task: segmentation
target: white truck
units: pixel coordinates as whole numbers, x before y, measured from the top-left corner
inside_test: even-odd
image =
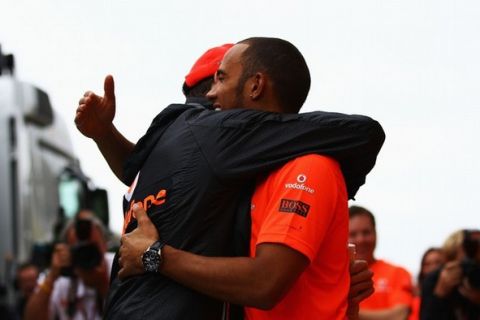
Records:
[[[63,223],[74,216],[80,208],[91,208],[108,228],[108,204],[105,190],[95,188],[90,181],[82,172],[71,143],[66,126],[51,106],[47,93],[30,84],[17,81],[14,76],[14,60],[12,55],[3,55],[0,48],[0,285],[7,289],[6,301],[13,303],[12,278],[16,263],[24,261],[34,256],[37,260],[42,257],[42,249],[45,244],[51,243],[54,239],[54,227],[60,230]]]

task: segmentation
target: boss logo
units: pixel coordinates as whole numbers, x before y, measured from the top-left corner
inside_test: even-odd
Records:
[[[306,217],[308,214],[310,207],[311,206],[299,200],[281,199],[279,210],[281,212],[291,213],[295,213],[301,216]]]

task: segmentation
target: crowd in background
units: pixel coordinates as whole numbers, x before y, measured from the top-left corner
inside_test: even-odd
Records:
[[[357,258],[366,260],[374,274],[373,278],[375,293],[360,304],[360,319],[387,319],[391,320],[400,319],[417,320],[480,319],[480,230],[458,230],[451,234],[445,241],[442,247],[427,248],[420,261],[420,270],[415,282],[409,272],[401,267],[375,257],[374,252],[377,243],[375,217],[368,209],[356,206],[350,206],[350,224],[349,228],[350,242],[357,245]]]
[[[421,256],[419,273],[414,279],[408,271],[374,256],[376,244],[376,224],[374,215],[367,209],[359,206],[351,206],[349,210],[350,214],[349,241],[356,245],[356,258],[366,260],[373,273],[375,293],[360,304],[360,319],[406,319],[411,320],[422,319],[480,319],[480,230],[456,230],[444,242],[442,246],[429,248]],[[57,245],[54,250],[50,264],[47,269],[32,260],[18,264],[13,282],[16,290],[16,305],[14,309],[2,307],[2,319],[42,319],[41,312],[49,309],[60,315],[59,319],[68,318],[78,312],[85,319],[94,319],[96,314],[101,317],[102,305],[108,279],[111,258],[107,252],[106,232],[104,226],[87,211],[80,211],[75,220],[64,228],[60,236],[68,245],[64,249],[83,247],[77,255],[84,254],[88,265],[83,265],[71,256],[60,258],[66,251]],[[77,293],[72,295],[72,290]]]
[[[9,320],[24,319],[101,319],[103,305],[109,285],[110,271],[113,258],[113,251],[118,248],[111,246],[113,235],[90,210],[80,210],[72,221],[67,222],[62,228],[55,228],[51,250],[40,255],[33,247],[30,260],[17,265],[13,281],[16,292],[15,307],[11,308],[6,302],[6,296],[2,297],[4,302],[0,309],[1,319]],[[45,265],[45,254],[48,261]]]
[[[239,281],[242,287],[252,287],[257,281],[251,278],[262,273],[249,271],[258,271],[258,264],[251,268],[247,268],[255,261],[259,261],[261,254],[251,255],[255,252],[269,252],[261,270],[280,269],[286,265],[280,277],[263,277],[284,280],[280,289],[275,287],[273,298],[253,305],[251,300],[227,300],[233,296],[227,294],[223,296],[217,292],[224,291],[222,285],[218,291],[210,289],[211,282],[203,281],[198,281],[198,277],[193,277],[190,269],[183,275],[176,278],[172,276],[172,269],[177,272],[178,268],[171,268],[165,273],[179,284],[185,285],[183,281],[191,284],[192,289],[199,291],[207,283],[205,291],[209,295],[216,298],[220,297],[218,305],[223,307],[221,301],[234,302],[245,306],[245,310],[251,309],[252,318],[259,319],[277,319],[288,309],[302,319],[330,318],[341,319],[347,316],[351,319],[376,320],[416,319],[429,320],[455,319],[480,320],[480,230],[459,230],[450,235],[441,248],[431,248],[427,250],[422,258],[420,272],[415,285],[410,273],[405,269],[378,258],[374,254],[377,242],[376,224],[374,215],[366,208],[352,205],[349,209],[349,225],[348,242],[355,245],[355,259],[363,261],[373,273],[373,293],[359,304],[355,304],[350,318],[350,301],[346,302],[348,284],[348,260],[346,256],[342,259],[341,254],[347,239],[347,219],[346,212],[348,181],[346,174],[343,182],[337,164],[333,168],[331,160],[322,158],[322,162],[308,162],[308,164],[317,163],[321,167],[330,168],[327,174],[322,175],[323,182],[331,179],[331,186],[325,190],[332,189],[332,193],[339,193],[338,201],[331,203],[323,199],[325,203],[317,204],[310,209],[310,204],[299,201],[282,198],[283,193],[274,196],[279,198],[281,205],[278,215],[266,224],[287,226],[287,231],[272,228],[269,232],[284,238],[288,235],[293,238],[301,235],[310,234],[301,227],[308,224],[290,224],[291,221],[297,221],[289,217],[285,218],[285,213],[295,213],[294,218],[300,219],[304,223],[308,212],[318,212],[331,211],[332,217],[340,217],[336,224],[336,228],[330,229],[328,225],[334,225],[334,222],[325,223],[325,232],[318,231],[318,222],[322,223],[336,219],[328,220],[330,216],[319,216],[309,225],[311,234],[319,233],[323,236],[330,232],[329,245],[335,245],[329,250],[324,250],[321,255],[311,253],[310,244],[324,246],[325,240],[300,238],[301,241],[294,241],[294,246],[282,239],[267,237],[258,242],[259,250],[254,246],[250,248],[250,256],[248,260],[245,256],[232,258],[193,257],[191,252],[184,252],[166,244],[158,235],[158,226],[153,225],[145,211],[139,217],[138,204],[132,205],[131,216],[127,213],[125,234],[122,238],[122,246],[120,250],[120,256],[114,263],[112,254],[108,253],[107,234],[105,228],[92,211],[80,210],[74,219],[67,224],[56,237],[58,241],[54,244],[47,268],[29,262],[19,265],[16,271],[15,282],[18,292],[17,306],[12,310],[0,310],[3,319],[98,319],[102,318],[108,291],[115,287],[115,282],[110,282],[110,273],[112,269],[112,264],[119,269],[117,280],[118,296],[129,309],[131,305],[125,297],[137,293],[136,300],[132,300],[139,306],[133,306],[132,313],[144,318],[145,311],[135,312],[134,308],[143,308],[147,305],[141,305],[139,300],[147,296],[151,299],[153,303],[148,302],[156,314],[161,311],[156,304],[158,300],[154,294],[159,288],[155,281],[159,279],[155,273],[159,272],[163,257],[162,248],[167,248],[176,254],[172,260],[165,259],[163,266],[179,260],[179,255],[189,261],[197,262],[188,265],[202,265],[199,261],[203,262],[204,269],[208,269],[207,275],[204,279],[211,279],[210,269],[219,271],[229,260],[232,266],[248,266],[243,268],[246,281]],[[310,86],[310,78],[308,69],[302,56],[294,46],[280,39],[254,38],[248,39],[233,47],[228,55],[224,57],[225,50],[218,54],[212,64],[212,57],[208,56],[208,69],[200,68],[196,63],[186,78],[186,85],[197,86],[202,92],[201,97],[207,97],[214,107],[221,109],[222,102],[226,110],[242,104],[237,102],[238,92],[242,92],[244,101],[248,102],[246,109],[269,111],[273,113],[292,113],[291,106],[296,106],[292,112],[296,113],[304,102]],[[131,153],[136,146],[125,140],[123,136],[118,140],[120,133],[114,128],[112,123],[115,112],[115,101],[113,77],[107,76],[105,83],[105,94],[103,98],[92,93],[87,93],[80,99],[76,120],[77,128],[86,136],[95,140],[113,171],[122,180],[124,176],[122,159]],[[150,278],[130,278],[124,277],[127,268],[128,248],[126,244],[143,235],[151,247],[143,251],[143,256],[136,254],[131,255],[135,263],[141,261],[142,269],[138,272],[149,272]],[[361,181],[374,165],[374,160],[383,143],[385,135],[378,123],[374,128],[377,133],[368,145],[374,150],[367,158],[371,163],[371,167],[363,174],[359,174]],[[271,50],[279,45],[278,52],[284,52],[278,57],[288,57],[288,63],[278,64],[265,71],[266,67],[260,67],[251,62],[262,58],[264,65],[273,60],[268,53],[273,53],[277,54],[277,50]],[[278,84],[283,84],[285,79],[295,81],[283,85],[282,89],[291,89],[298,86],[298,91],[291,94],[286,94],[281,90],[282,95],[274,90],[270,92],[266,88],[276,88]],[[323,268],[325,272],[311,272],[307,282],[302,277],[309,266],[314,264],[319,268]],[[121,286],[128,282],[142,282],[151,288],[136,291],[134,286],[129,287]],[[96,105],[103,113],[107,126],[91,120],[98,120],[100,112],[87,116]],[[265,217],[252,213],[251,229],[264,223]],[[283,176],[275,172],[272,185],[283,190]],[[259,187],[260,191],[258,198],[269,200],[271,194],[268,187]],[[336,298],[338,305],[330,306],[326,295],[334,296],[334,291],[343,285]],[[132,183],[135,190],[138,176],[138,167],[134,165],[134,170],[128,170],[134,173],[127,184]],[[163,193],[158,192],[158,199],[149,194],[145,199],[145,203],[157,200],[162,204],[166,200],[160,197]],[[295,282],[296,290],[291,296],[292,300],[285,299],[283,288],[291,290]],[[260,308],[270,312],[277,303],[283,303],[282,307],[276,313],[262,314]],[[154,234],[155,242],[144,234],[148,223]],[[188,86],[183,88],[187,98],[197,98],[194,103],[198,104],[198,96],[188,96],[191,92]],[[152,138],[150,128],[143,141],[143,146],[139,141],[140,149],[144,148],[147,140]],[[213,265],[205,263],[205,259],[221,265],[219,269],[204,267]],[[298,182],[303,183],[308,178],[304,173],[295,176]],[[231,278],[232,269],[226,268],[227,279],[238,278],[238,272]],[[307,187],[308,199],[318,199],[312,195],[315,191]],[[297,306],[305,300],[311,302],[304,308]],[[318,312],[324,311],[328,308],[328,316],[318,316]],[[135,209],[136,220],[134,224],[129,224]],[[300,187],[287,184],[285,188],[296,190]],[[357,159],[358,150],[356,150],[353,163],[363,163]],[[252,211],[256,208],[253,201],[247,201]],[[330,283],[327,287],[317,286],[321,281]],[[112,141],[119,142],[118,149],[112,148]],[[195,76],[200,83],[190,82],[191,76]],[[256,210],[264,213],[272,209],[265,205],[265,210]],[[182,299],[190,303],[197,299],[187,298]],[[189,172],[185,179],[197,176]],[[203,77],[207,77],[208,82],[201,85]],[[287,66],[293,67],[293,71],[284,71]],[[292,97],[296,97],[293,104],[287,103]],[[349,288],[350,298],[356,291]],[[152,152],[152,163],[158,163]],[[184,280],[188,278],[197,280],[192,283]],[[248,299],[252,295],[249,290],[245,295]],[[280,77],[277,82],[268,79],[276,77]],[[190,131],[188,126],[178,132]],[[179,135],[174,135],[176,147]],[[252,243],[257,243],[252,231]],[[235,290],[236,286],[227,286],[229,290]],[[182,306],[187,305],[182,303],[177,311],[183,311]],[[349,263],[351,268],[358,261],[353,261]],[[291,233],[289,229],[296,229],[298,233]],[[356,283],[353,275],[350,285]],[[340,259],[327,262],[331,257]],[[205,59],[201,57],[200,61],[202,67]],[[107,136],[116,138],[111,140],[104,138]],[[158,175],[158,167],[152,167]],[[108,301],[116,300],[109,295]],[[213,75],[215,73],[215,81],[212,87]],[[103,131],[109,131],[110,135],[105,135]],[[199,185],[199,189],[206,189],[203,185]],[[196,110],[190,106],[184,105],[189,109]],[[270,298],[271,294],[266,293],[266,297]],[[295,78],[290,74],[299,74]],[[347,141],[352,139],[349,133]],[[178,160],[183,157],[171,157]],[[314,299],[323,294],[323,298]],[[269,106],[264,110],[259,107]],[[100,138],[101,143],[93,138]],[[257,199],[255,192],[252,199]],[[209,136],[208,140],[216,141]],[[307,291],[314,286],[315,290]],[[254,82],[246,82],[245,78]],[[146,160],[142,154],[142,162]],[[189,163],[190,168],[196,166]],[[189,150],[188,155],[190,160],[191,154]],[[298,61],[297,66],[292,61]],[[302,169],[308,165],[302,164]],[[268,178],[266,185],[270,186]],[[344,236],[335,238],[339,234]],[[338,269],[330,273],[331,269]],[[166,318],[180,318],[164,316]],[[283,78],[282,74],[289,75]],[[238,87],[243,90],[234,90]],[[121,151],[119,154],[112,151]],[[84,119],[80,121],[83,113]],[[111,317],[115,319],[124,317]],[[244,264],[238,263],[239,259]],[[225,278],[220,278],[222,283]],[[311,308],[310,313],[306,309]],[[202,214],[205,212],[198,209]],[[149,254],[152,250],[154,255]],[[303,121],[302,126],[307,122]],[[167,167],[163,162],[162,166]],[[335,254],[325,254],[331,252]]]

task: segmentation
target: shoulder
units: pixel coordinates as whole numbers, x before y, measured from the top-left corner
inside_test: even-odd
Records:
[[[246,109],[219,110],[213,110],[205,109],[201,112],[197,112],[194,117],[188,118],[188,123],[193,126],[197,125],[201,125],[210,124],[222,127],[243,128],[248,125],[252,123],[258,124],[261,119],[268,116],[268,113],[256,110]]]
[[[160,111],[159,115],[167,113],[176,112],[183,112],[183,111],[192,109],[193,110],[199,108],[190,104],[183,104],[175,103],[169,105],[161,111]]]
[[[337,161],[332,158],[326,156],[315,154],[309,154],[301,156],[300,156],[288,162],[286,165],[290,165],[311,164],[317,165],[334,168],[339,168],[339,165]]]
[[[309,154],[300,156],[286,163],[275,172],[274,176],[280,177],[291,174],[300,173],[305,176],[298,176],[297,179],[299,183],[303,183],[306,178],[311,178],[316,180],[320,178],[323,182],[327,177],[335,180],[339,178],[343,178],[339,163],[333,159],[325,156],[314,154]]]
[[[265,180],[265,185],[271,190],[278,190],[285,196],[307,199],[312,203],[325,205],[329,207],[335,207],[337,202],[341,200],[347,200],[346,191],[344,179],[338,163],[334,160],[328,157],[314,154],[307,154],[296,158],[288,162],[273,172],[269,174]]]
[[[295,122],[298,125],[302,125],[302,117],[298,114],[286,114],[253,109],[239,108],[238,109],[222,110],[207,110],[201,113],[189,120],[189,125],[195,125],[214,124],[217,126],[232,129],[243,129],[252,130],[261,127],[266,127],[275,126],[279,124],[286,124],[290,125]]]
[[[154,127],[159,126],[165,125],[165,122],[170,122],[172,121],[187,111],[200,111],[203,109],[186,104],[170,104],[165,108],[158,113],[154,118],[151,123],[150,128]]]

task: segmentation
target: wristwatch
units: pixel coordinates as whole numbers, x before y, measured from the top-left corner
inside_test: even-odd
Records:
[[[142,256],[142,261],[145,272],[155,273],[158,272],[160,266],[162,262],[162,249],[165,245],[165,241],[159,240],[153,243],[150,247],[146,249]]]

